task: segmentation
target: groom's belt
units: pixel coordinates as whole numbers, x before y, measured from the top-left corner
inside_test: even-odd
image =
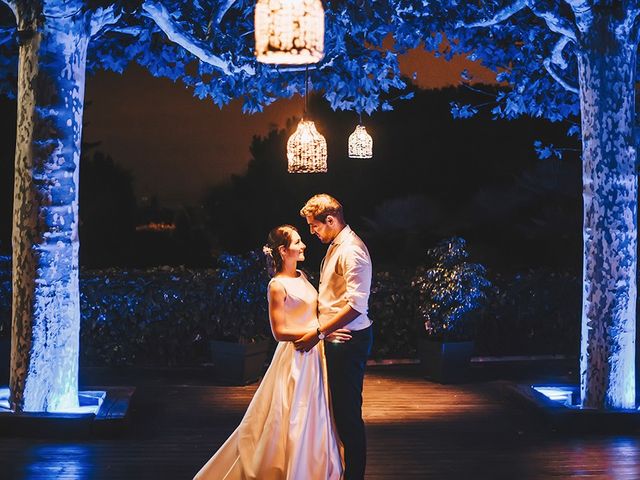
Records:
[[[369,334],[370,330],[372,329],[372,325],[360,330],[352,330],[351,329],[350,334],[352,337],[356,337],[363,336]]]

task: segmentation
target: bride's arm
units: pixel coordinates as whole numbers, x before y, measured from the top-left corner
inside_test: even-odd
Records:
[[[293,341],[297,340],[306,334],[310,330],[295,329],[287,328],[285,320],[284,305],[286,297],[286,292],[283,286],[278,281],[272,281],[268,290],[269,312],[270,323],[273,336],[278,341]]]

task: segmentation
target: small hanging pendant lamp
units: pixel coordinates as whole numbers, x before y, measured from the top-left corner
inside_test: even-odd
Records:
[[[373,157],[373,139],[368,133],[363,125],[359,123],[356,127],[353,133],[349,136],[348,143],[348,154],[349,158],[368,159]]]
[[[289,139],[287,143],[288,173],[327,173],[327,146],[326,141],[322,135],[318,132],[313,121],[308,121],[303,118],[300,122],[296,131]]]
[[[269,64],[283,64],[294,65],[315,64],[324,57],[324,11],[321,0],[258,0],[255,9],[255,54],[259,62]]]
[[[317,130],[313,121],[307,120],[303,116],[296,130],[288,140],[287,145],[288,173],[327,173],[327,144],[325,139]],[[307,113],[307,101],[308,71],[305,71],[305,116]]]

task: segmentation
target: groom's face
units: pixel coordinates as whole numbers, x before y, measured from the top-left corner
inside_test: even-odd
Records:
[[[333,232],[329,224],[318,220],[311,216],[307,216],[306,219],[310,229],[310,234],[317,236],[320,241],[325,244],[330,243],[333,239]]]

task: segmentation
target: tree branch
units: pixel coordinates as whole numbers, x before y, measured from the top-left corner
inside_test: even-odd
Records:
[[[593,22],[593,16],[592,7],[589,0],[565,0],[566,3],[571,6],[575,16],[577,26],[580,32],[585,33],[589,29]]]
[[[623,23],[621,26],[623,29],[621,33],[626,33],[632,42],[637,46],[639,39],[638,35],[639,35],[640,6],[638,2],[634,1],[632,6],[628,10]]]
[[[545,59],[544,64],[545,68],[552,78],[557,82],[566,90],[575,94],[579,94],[579,90],[578,86],[570,82],[562,77],[559,72],[556,71],[554,65],[550,59]]]
[[[141,34],[144,30],[142,26],[136,26],[131,25],[127,26],[117,26],[109,27],[107,31],[119,33],[127,35],[137,36]]]
[[[251,75],[255,74],[255,69],[248,65],[237,67],[210,52],[210,46],[184,31],[177,23],[172,20],[171,15],[164,5],[160,2],[153,0],[145,0],[142,7],[147,16],[152,19],[171,41],[179,45],[202,61],[219,69],[224,73],[228,75],[243,71]]]
[[[563,52],[565,48],[571,41],[571,40],[565,37],[561,37],[555,45],[550,58],[553,63],[559,66],[562,70],[566,69],[568,65],[565,59],[564,60]]]
[[[506,20],[527,6],[527,0],[515,0],[513,3],[498,11],[491,17],[490,17],[470,23],[459,22],[456,26],[461,27],[473,28],[493,26]]]
[[[561,17],[560,15],[547,10],[542,10],[536,7],[536,3],[535,0],[531,0],[527,2],[530,10],[539,18],[545,21],[546,24],[551,31],[566,37],[574,41],[577,41],[577,32],[573,25],[568,20]]]
[[[215,22],[216,24],[220,24],[224,16],[230,8],[236,1],[237,0],[226,0],[222,5],[218,11],[215,18]]]
[[[459,22],[456,26],[469,28],[482,27],[487,27],[496,25],[508,19],[526,7],[528,7],[534,15],[543,20],[551,31],[567,37],[575,41],[577,37],[577,33],[573,26],[568,20],[553,12],[537,8],[536,4],[536,0],[517,0],[502,9],[498,10],[493,16],[475,22],[469,23]]]
[[[567,79],[562,77],[560,73],[556,70],[555,66],[557,66],[564,71],[569,65],[564,58],[563,53],[564,49],[572,41],[566,37],[561,37],[555,46],[550,57],[544,60],[544,65],[549,74],[564,88],[568,91],[579,94],[578,86]]]
[[[106,27],[117,24],[122,17],[121,12],[116,12],[116,8],[112,5],[106,8],[101,7],[97,9],[92,13],[90,22],[91,30],[90,34],[92,38],[98,35]]]
[[[633,25],[629,35],[631,43],[637,45],[640,41],[640,21],[636,20]]]
[[[15,0],[0,0],[9,7],[12,11],[16,20],[16,22],[18,21],[17,6]]]
[[[332,67],[337,57],[333,57],[329,58],[325,57],[323,61],[315,64],[305,65],[290,65],[284,66],[278,64],[270,66],[275,69],[279,72],[303,72],[306,70],[310,71],[315,70],[321,71],[329,67]]]
[[[456,26],[469,28],[480,27],[487,27],[495,25],[506,20],[526,7],[530,9],[534,15],[543,20],[550,30],[561,35],[560,39],[554,47],[551,57],[544,60],[544,66],[551,76],[561,85],[567,90],[577,94],[579,93],[577,86],[573,84],[568,80],[562,77],[555,67],[557,66],[564,70],[569,66],[563,56],[563,51],[569,43],[577,41],[577,32],[571,23],[557,14],[548,10],[539,9],[536,5],[536,0],[515,0],[514,2],[496,12],[493,16],[474,22],[466,24],[460,23]],[[583,2],[583,0],[567,0],[568,2],[579,3]]]
[[[15,27],[11,27],[9,28],[0,28],[0,46],[2,46],[7,43],[12,42],[10,41],[15,40]]]
[[[534,15],[543,20],[551,31],[567,37],[575,41],[577,37],[577,33],[570,21],[551,11],[538,8],[536,0],[517,0],[498,11],[492,16],[475,22],[469,23],[459,22],[456,26],[469,28],[482,27],[487,27],[496,25],[508,19],[526,7],[528,7]]]

